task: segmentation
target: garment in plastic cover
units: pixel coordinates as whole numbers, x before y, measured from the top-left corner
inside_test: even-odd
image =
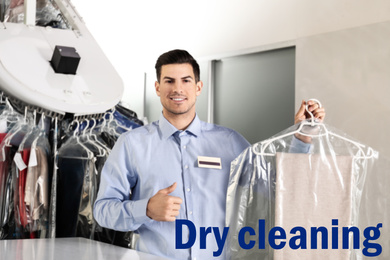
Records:
[[[96,178],[94,162],[94,154],[81,142],[79,137],[74,135],[65,142],[58,151],[57,191],[56,192],[57,201],[56,222],[56,237],[74,237],[78,236],[90,238],[93,218],[91,206],[96,187]]]
[[[13,184],[14,190],[14,203],[16,230],[16,238],[48,238],[49,216],[51,170],[50,164],[51,160],[51,148],[45,130],[41,126],[36,125],[25,135],[19,146],[14,158]]]
[[[389,223],[389,195],[384,181],[389,179],[389,163],[371,148],[353,140],[340,131],[322,123],[312,123],[308,120],[291,127],[264,141],[255,144],[245,150],[232,162],[227,197],[227,212],[226,225],[230,227],[227,245],[227,256],[231,259],[365,259],[375,255],[379,259],[389,259],[390,230],[385,223]],[[308,147],[299,138],[311,143]]]
[[[37,0],[36,5],[36,26],[49,26],[54,28],[65,29],[71,29],[70,25],[66,20],[64,16],[56,5],[55,1],[47,0]],[[1,5],[0,16],[1,21],[5,22],[18,23],[24,23],[24,0],[4,0]]]
[[[13,160],[18,148],[24,137],[31,129],[32,125],[26,121],[20,118],[20,120],[16,121],[11,120],[11,124],[7,126],[8,129],[5,136],[0,144],[0,239],[7,239],[16,237],[14,214],[14,201],[13,174],[15,165]],[[6,120],[8,124],[10,122],[8,116]]]

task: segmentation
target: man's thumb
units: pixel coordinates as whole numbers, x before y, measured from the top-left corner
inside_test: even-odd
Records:
[[[172,185],[166,188],[160,190],[159,192],[167,195],[171,193],[176,189],[177,185],[177,184],[175,181]]]

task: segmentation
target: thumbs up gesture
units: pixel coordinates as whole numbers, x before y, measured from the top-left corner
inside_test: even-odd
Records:
[[[177,183],[175,182],[170,186],[166,188],[159,190],[154,196],[149,199],[147,206],[147,210],[146,215],[150,218],[157,221],[175,221],[177,215],[179,215],[180,205],[183,202],[181,198],[169,195],[171,193],[176,189]]]

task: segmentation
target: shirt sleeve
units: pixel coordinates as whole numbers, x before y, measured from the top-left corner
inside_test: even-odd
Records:
[[[293,135],[292,142],[291,140],[291,145],[289,151],[291,153],[309,153],[310,151],[311,145],[310,143],[306,143],[300,140]]]
[[[130,200],[131,194],[131,189],[136,183],[137,179],[132,170],[131,165],[131,149],[126,139],[127,134],[123,134],[118,140],[112,150],[102,170],[99,190],[97,198],[94,204],[94,216],[99,225],[108,228],[120,231],[132,231],[138,229],[142,224],[153,221],[146,215],[146,209],[149,198],[140,200]]]
[[[241,154],[244,150],[250,146],[250,143],[239,133],[233,130],[231,136],[231,142],[233,146],[233,150],[235,154],[236,157]]]

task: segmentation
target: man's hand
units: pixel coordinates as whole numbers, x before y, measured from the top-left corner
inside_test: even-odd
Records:
[[[306,111],[306,103],[308,106],[308,110],[312,113],[315,118],[319,120],[319,122],[323,122],[324,119],[326,114],[325,112],[325,108],[320,108],[318,104],[315,102],[311,100],[307,101],[309,102],[302,101],[301,105],[298,111],[295,116],[295,124],[307,119],[311,119],[311,115]],[[295,134],[296,138],[306,143],[311,143],[311,137],[297,133],[298,134]]]
[[[175,221],[177,215],[179,215],[180,205],[182,203],[182,199],[178,197],[168,195],[176,189],[177,183],[175,182],[170,186],[164,189],[159,190],[154,196],[149,199],[147,206],[147,211],[146,215],[150,218],[157,221]]]
[[[319,108],[319,105],[315,102],[311,100],[310,100],[307,102],[308,106],[308,110],[312,113],[315,118],[319,119],[319,122],[323,122],[324,119],[326,114],[325,112],[325,108]],[[295,116],[295,121],[294,123],[296,124],[306,119],[311,119],[311,118],[310,114],[306,111],[306,102],[304,101],[302,101],[301,105],[298,111]]]

